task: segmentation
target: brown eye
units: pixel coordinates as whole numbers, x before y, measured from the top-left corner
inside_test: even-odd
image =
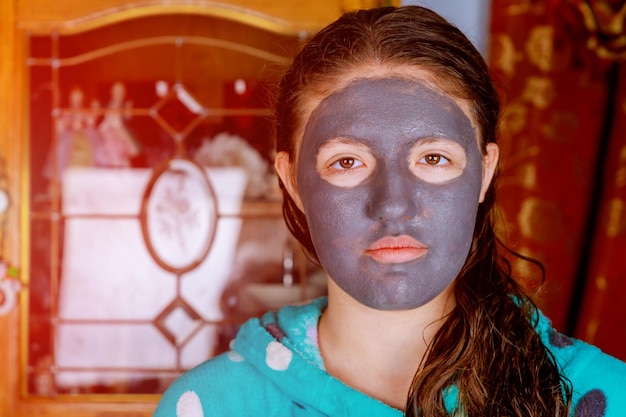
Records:
[[[335,162],[343,169],[349,169],[354,167],[355,163],[355,159],[353,158],[343,158]]]
[[[336,170],[341,171],[348,171],[359,168],[364,166],[363,162],[355,158],[351,157],[341,157],[331,164],[330,167]]]
[[[425,162],[430,165],[438,165],[441,161],[442,158],[441,155],[434,154],[430,154],[426,156],[425,157]]]

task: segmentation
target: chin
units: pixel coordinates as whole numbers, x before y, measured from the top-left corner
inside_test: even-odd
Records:
[[[372,300],[369,299],[365,300],[356,300],[365,305],[373,309],[384,311],[396,311],[413,310],[421,307],[427,304],[437,296],[435,296],[423,299],[414,299],[407,300],[406,297],[399,297],[396,299],[389,298]]]

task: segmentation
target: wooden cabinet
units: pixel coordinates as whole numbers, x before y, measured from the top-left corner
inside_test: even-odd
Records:
[[[298,252],[282,226],[280,198],[271,175],[272,137],[270,105],[272,87],[304,38],[349,9],[397,3],[372,0],[336,0],[287,2],[259,0],[84,1],[74,0],[9,0],[0,2],[0,178],[10,200],[8,211],[0,214],[2,260],[18,271],[19,288],[15,284],[16,306],[0,315],[0,416],[149,416],[169,380],[199,361],[220,351],[242,318],[290,300],[317,295],[323,289],[313,280],[315,271]],[[8,299],[0,296],[0,311]],[[15,280],[0,276],[1,283]]]

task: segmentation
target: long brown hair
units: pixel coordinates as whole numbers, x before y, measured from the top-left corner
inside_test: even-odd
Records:
[[[443,394],[451,387],[458,388],[459,412],[465,416],[567,416],[572,392],[569,383],[562,376],[550,351],[544,346],[534,328],[538,311],[531,299],[512,277],[511,267],[505,255],[521,256],[507,248],[495,233],[497,209],[495,202],[497,173],[478,211],[472,247],[465,265],[455,283],[456,306],[435,336],[412,383],[405,410],[407,416],[448,416]],[[277,151],[286,151],[294,161],[297,144],[306,121],[302,110],[306,101],[330,91],[341,77],[367,64],[414,66],[425,69],[436,78],[448,94],[471,103],[481,138],[480,145],[484,154],[488,142],[496,142],[500,103],[485,61],[471,43],[458,29],[430,10],[416,6],[390,7],[348,13],[315,35],[302,49],[283,78],[275,106]],[[283,211],[288,227],[313,259],[317,259],[305,218],[281,183],[284,199]]]

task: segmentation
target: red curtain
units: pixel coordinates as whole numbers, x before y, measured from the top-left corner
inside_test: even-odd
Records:
[[[542,262],[546,270],[546,281],[541,287],[539,271],[522,262],[514,263],[515,271],[525,284],[533,289],[540,288],[538,302],[557,328],[595,344],[614,355],[626,360],[626,69],[620,62],[626,58],[625,1],[539,0],[492,0],[489,60],[502,97],[503,109],[500,140],[503,173],[500,184],[499,195],[509,241],[513,248]]]

